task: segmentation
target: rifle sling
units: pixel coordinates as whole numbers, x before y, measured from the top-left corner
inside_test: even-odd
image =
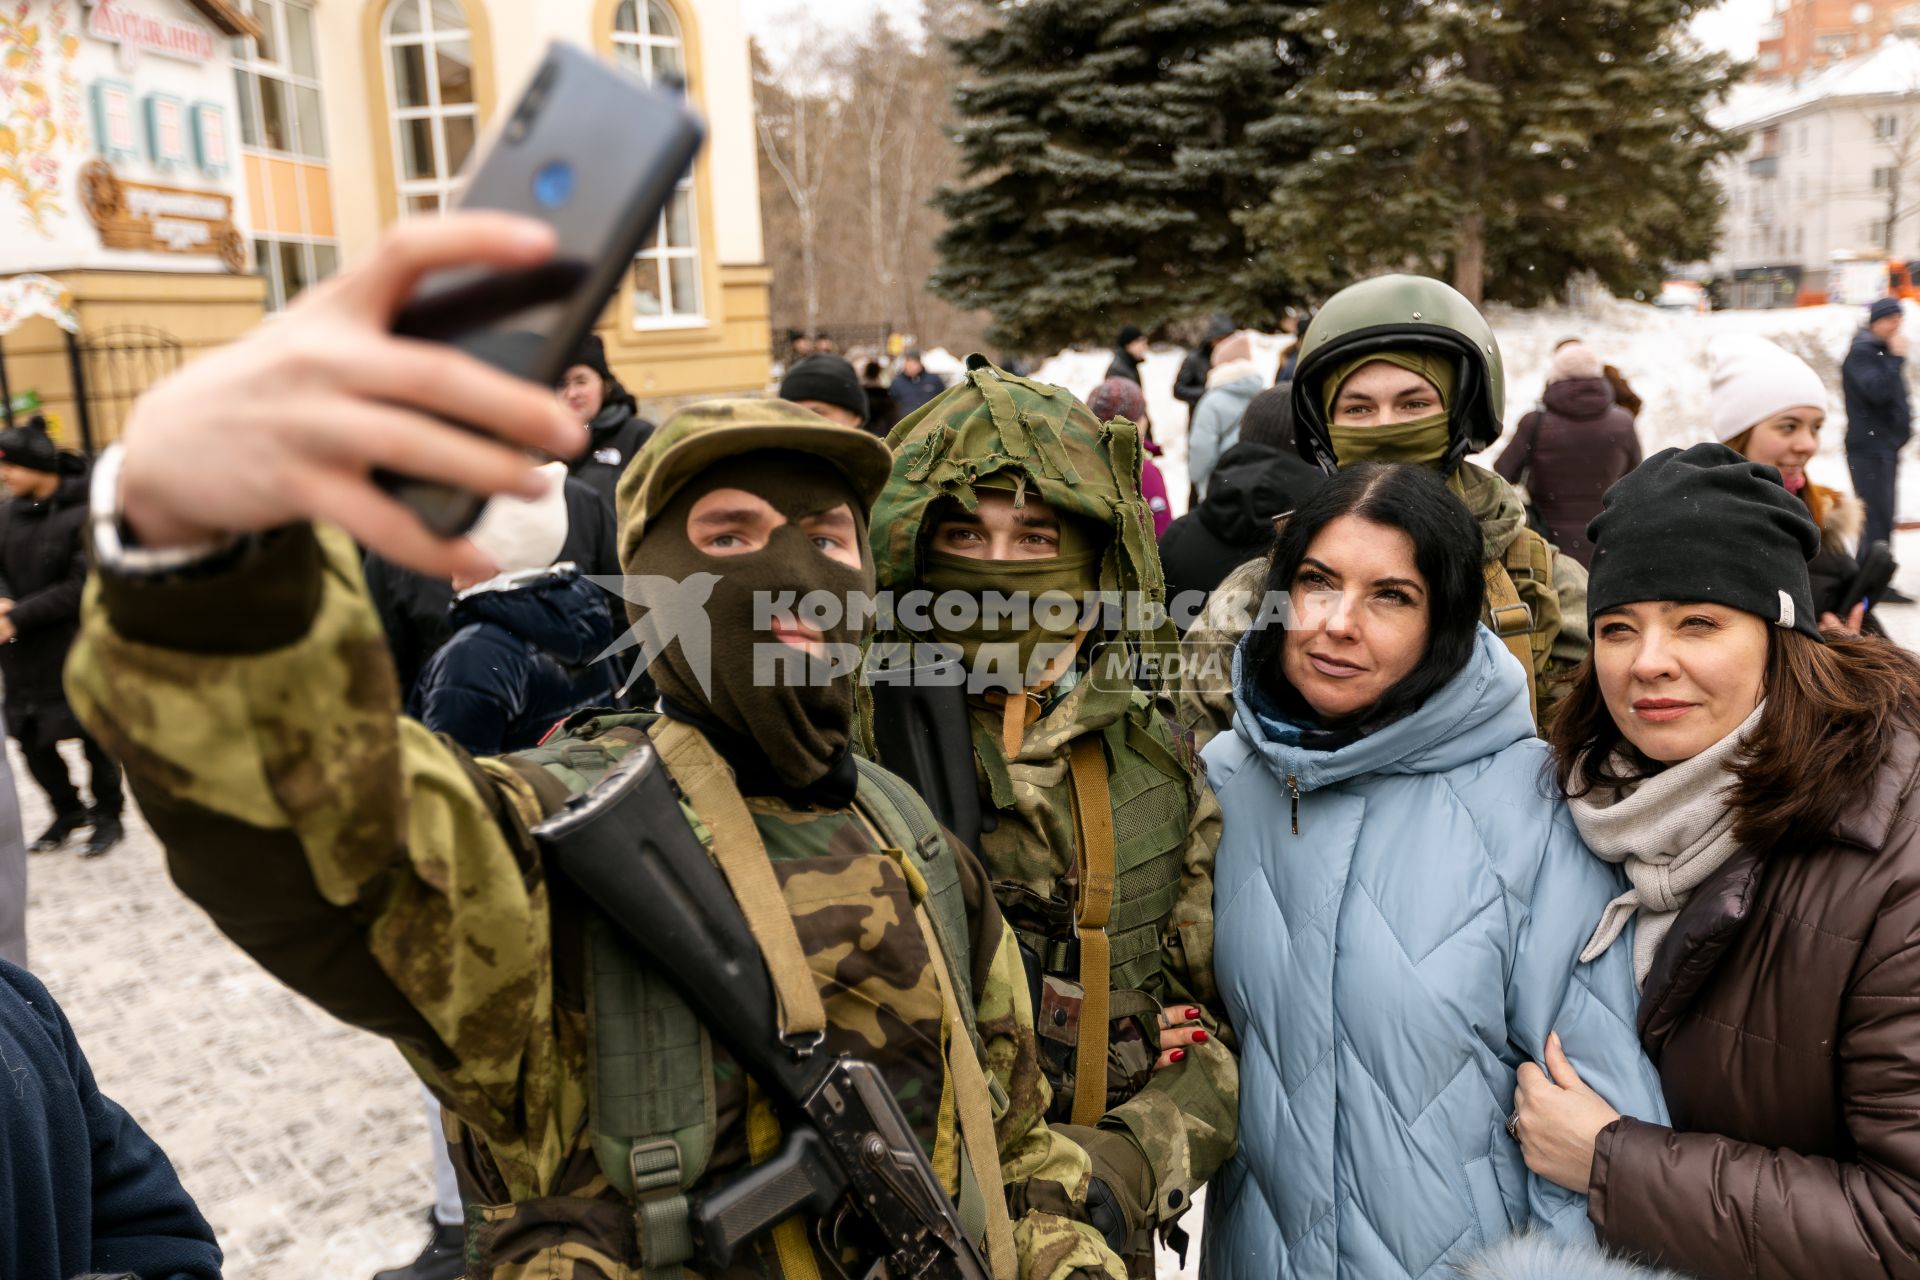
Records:
[[[1070,776],[1077,835],[1075,925],[1080,947],[1080,984],[1083,990],[1076,1049],[1075,1089],[1071,1113],[1072,1124],[1095,1128],[1106,1109],[1110,981],[1109,941],[1106,929],[1112,906],[1116,860],[1109,778],[1100,734],[1085,734],[1074,741],[1070,751]]]

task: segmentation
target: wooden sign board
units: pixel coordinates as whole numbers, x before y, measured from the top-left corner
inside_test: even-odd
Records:
[[[230,272],[243,273],[248,267],[248,245],[232,219],[233,198],[227,194],[125,181],[117,176],[106,162],[94,159],[80,170],[81,201],[107,248],[218,257]]]

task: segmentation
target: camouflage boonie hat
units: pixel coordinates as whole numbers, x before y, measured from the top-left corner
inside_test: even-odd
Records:
[[[969,511],[978,508],[978,481],[997,473],[1013,473],[1018,492],[1034,492],[1062,515],[1078,517],[1108,532],[1108,546],[1101,562],[1101,590],[1136,593],[1155,604],[1164,603],[1165,586],[1149,509],[1140,489],[1142,446],[1140,428],[1122,417],[1103,424],[1066,389],[1009,374],[978,354],[968,357],[965,378],[895,426],[886,443],[893,450],[892,473],[873,510],[870,531],[880,589],[902,591],[917,583],[929,512],[941,499],[953,498]]]
[[[735,399],[701,402],[674,413],[651,436],[623,473],[616,492],[620,556],[623,570],[651,520],[688,481],[718,460],[762,450],[787,450],[815,455],[840,470],[869,509],[885,484],[892,461],[884,444],[864,430],[840,426],[792,403],[777,399]]]

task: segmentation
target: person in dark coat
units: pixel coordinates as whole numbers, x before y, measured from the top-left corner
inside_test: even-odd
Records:
[[[1207,390],[1208,377],[1212,367],[1212,355],[1215,344],[1234,333],[1237,327],[1231,316],[1220,314],[1211,318],[1201,342],[1189,351],[1176,376],[1174,387],[1174,397],[1189,407],[1189,415]]]
[[[0,1182],[0,1275],[10,1280],[71,1280],[78,1276],[133,1276],[148,1280],[220,1280],[223,1257],[212,1230],[183,1186],[165,1153],[125,1110],[99,1091],[87,1059],[61,1009],[44,986],[23,968],[0,960]]]
[[[862,371],[862,382],[869,409],[868,416],[864,425],[866,430],[884,440],[894,425],[902,416],[892,392],[884,379],[884,369],[878,360],[867,360]]]
[[[1846,453],[1855,492],[1865,504],[1867,512],[1862,538],[1864,544],[1891,540],[1896,513],[1898,455],[1911,436],[1911,411],[1905,376],[1907,339],[1902,330],[1903,308],[1898,298],[1882,298],[1870,307],[1868,323],[1855,336],[1842,366],[1842,385],[1848,421]],[[1891,590],[1882,597],[1890,603],[1911,603],[1903,594]]]
[[[30,771],[49,799],[54,820],[30,846],[36,853],[57,850],[81,827],[91,828],[82,856],[99,857],[122,840],[123,794],[119,766],[80,725],[68,705],[62,679],[66,658],[78,632],[81,598],[86,577],[85,538],[89,468],[85,457],[57,449],[38,415],[25,425],[0,432],[0,480],[13,497],[0,507],[0,668],[9,730],[20,745]],[[69,773],[58,743],[78,739],[88,762],[92,805],[85,804]]]
[[[1601,373],[1608,381],[1613,390],[1614,403],[1627,411],[1630,417],[1636,421],[1644,403],[1621,371],[1611,363],[1604,363]],[[1569,337],[1559,340],[1554,349],[1555,354],[1571,345],[1583,344],[1584,340],[1578,337]]]
[[[1616,402],[1600,356],[1585,344],[1569,343],[1555,351],[1541,404],[1522,418],[1514,436],[1495,464],[1495,472],[1514,486],[1525,486],[1542,532],[1559,550],[1589,567],[1592,548],[1586,538],[1586,525],[1600,512],[1604,492],[1643,460],[1632,417]]]
[[[409,699],[422,670],[455,631],[450,612],[455,592],[448,580],[424,576],[369,552],[363,564],[369,595],[381,621],[404,702]],[[583,575],[618,576],[621,572],[618,560],[613,509],[592,486],[569,475],[563,487],[568,529],[558,560],[576,564]]]
[[[909,349],[904,352],[901,368],[891,383],[891,394],[896,412],[895,421],[905,418],[944,392],[947,386],[941,377],[925,367],[919,349]]]
[[[1558,780],[1587,845],[1625,870],[1631,888],[1596,921],[1582,956],[1627,948],[1640,986],[1637,1033],[1660,1075],[1671,1124],[1614,1112],[1551,1047],[1545,1073],[1523,1066],[1513,1123],[1530,1168],[1563,1187],[1588,1192],[1588,1219],[1607,1248],[1705,1280],[1863,1280],[1920,1274],[1920,902],[1920,661],[1887,639],[1816,630],[1806,567],[1820,533],[1772,471],[1714,443],[1656,455],[1614,489],[1593,528],[1596,554],[1590,582],[1594,651],[1550,729]]]
[[[655,429],[654,424],[638,415],[636,401],[609,369],[601,336],[589,333],[557,387],[562,402],[588,430],[588,445],[569,465],[569,473],[593,487],[612,509],[620,476]]]
[[[1185,593],[1210,593],[1238,566],[1269,553],[1276,538],[1274,518],[1291,510],[1324,483],[1325,476],[1294,450],[1290,384],[1260,392],[1249,404],[1242,419],[1239,440],[1218,460],[1207,495],[1197,508],[1172,521],[1158,542],[1170,602]],[[1176,623],[1190,620],[1175,609]]]
[[[1111,363],[1105,374],[1105,378],[1121,377],[1140,385],[1144,385],[1141,373],[1141,364],[1147,358],[1150,348],[1149,340],[1142,330],[1133,325],[1126,325],[1120,332],[1117,338]]]

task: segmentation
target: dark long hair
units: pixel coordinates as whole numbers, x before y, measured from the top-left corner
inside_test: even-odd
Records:
[[[1794,631],[1772,630],[1764,684],[1766,707],[1751,737],[1752,746],[1729,797],[1736,839],[1758,848],[1806,846],[1824,839],[1844,814],[1870,793],[1871,781],[1901,732],[1920,729],[1920,662],[1888,638],[1827,632],[1825,644]],[[1546,736],[1553,749],[1556,779],[1563,794],[1578,799],[1598,785],[1612,787],[1658,772],[1660,766],[1630,747],[1605,704],[1591,657],[1571,675],[1568,691],[1550,719]],[[1575,766],[1584,759],[1586,779],[1576,782]],[[1617,751],[1624,762],[1622,770],[1609,767]]]
[[[1405,532],[1413,544],[1415,564],[1428,586],[1428,647],[1421,661],[1351,727],[1352,736],[1364,736],[1409,714],[1462,671],[1472,653],[1484,594],[1482,536],[1470,512],[1435,473],[1421,466],[1366,464],[1343,469],[1315,491],[1288,518],[1274,548],[1266,591],[1287,594],[1312,542],[1327,525],[1346,515]],[[1249,639],[1247,657],[1257,690],[1289,716],[1313,719],[1310,708],[1284,675],[1285,628],[1269,623]]]

